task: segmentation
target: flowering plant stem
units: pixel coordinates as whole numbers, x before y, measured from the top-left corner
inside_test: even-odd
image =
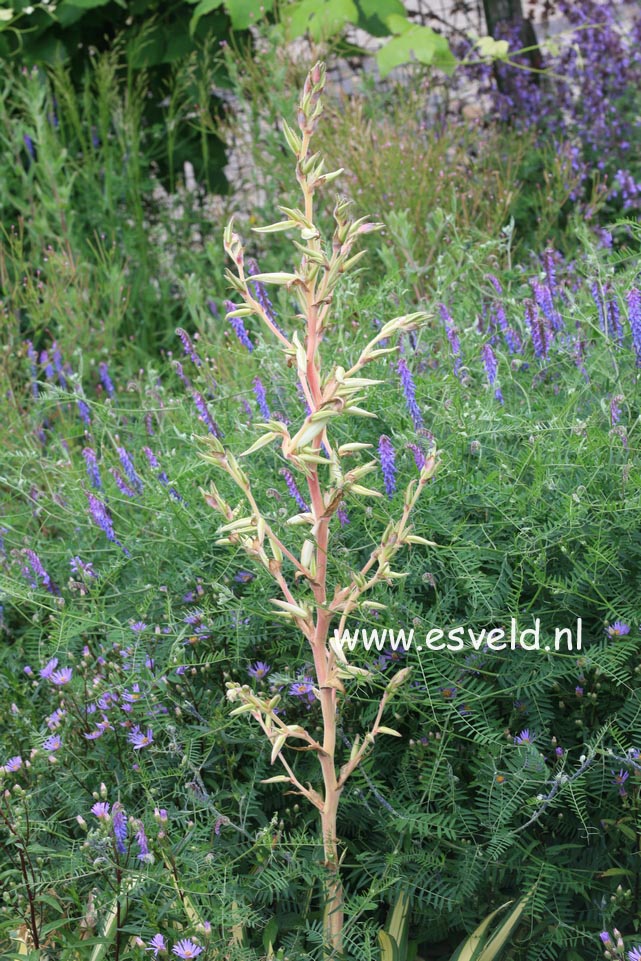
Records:
[[[239,545],[273,577],[282,596],[272,600],[279,616],[296,625],[308,641],[313,659],[316,685],[314,691],[322,710],[322,740],[316,740],[302,725],[286,723],[276,711],[280,695],[270,697],[254,692],[248,685],[228,684],[228,699],[241,702],[231,714],[251,713],[272,744],[272,763],[279,761],[286,773],[267,780],[288,783],[317,809],[320,817],[326,872],[324,930],[326,957],[337,957],[343,950],[344,902],[337,834],[337,816],[342,790],[380,733],[398,734],[380,725],[387,702],[409,673],[408,668],[397,673],[389,682],[371,729],[353,744],[349,760],[337,767],[337,720],[345,681],[373,676],[368,671],[349,664],[339,644],[330,639],[331,623],[339,617],[339,638],[351,613],[371,606],[363,596],[382,581],[389,584],[406,575],[391,570],[391,561],[402,545],[430,543],[411,533],[410,514],[437,465],[435,453],[427,457],[417,479],[408,486],[400,519],[390,522],[366,563],[351,574],[347,584],[329,584],[330,535],[335,514],[346,497],[381,496],[379,492],[362,486],[360,480],[378,466],[374,460],[346,470],[345,462],[371,445],[352,443],[335,448],[328,429],[336,418],[376,416],[358,405],[360,400],[377,381],[357,376],[368,363],[399,348],[379,345],[393,335],[414,329],[427,318],[421,312],[389,320],[361,352],[351,369],[335,366],[323,376],[320,348],[328,322],[335,289],[341,275],[358,261],[362,254],[350,254],[357,238],[382,226],[362,220],[349,220],[347,201],[338,201],[334,210],[335,228],[331,244],[325,247],[314,221],[314,192],[342,172],[324,173],[324,161],[309,149],[322,109],[325,67],[316,63],[307,78],[298,109],[299,134],[283,123],[286,140],[296,159],[296,176],[304,198],[303,209],[280,208],[287,219],[257,231],[300,230],[301,242],[294,242],[302,257],[294,273],[245,274],[243,245],[230,222],[225,232],[225,249],[235,266],[226,277],[244,303],[232,306],[228,318],[257,315],[277,338],[289,367],[293,361],[309,412],[293,435],[281,421],[269,420],[259,425],[264,433],[240,458],[278,440],[285,461],[306,480],[310,509],[288,519],[288,525],[309,529],[301,547],[286,546],[263,514],[249,479],[235,456],[214,437],[208,437],[205,459],[229,475],[241,492],[247,507],[226,504],[214,485],[203,493],[208,504],[224,516],[217,543]],[[281,285],[296,296],[301,312],[297,317],[305,327],[302,343],[296,331],[290,337],[277,326],[262,290],[264,282]],[[304,742],[304,749],[316,753],[322,779],[322,792],[302,783],[284,753],[292,739]]]

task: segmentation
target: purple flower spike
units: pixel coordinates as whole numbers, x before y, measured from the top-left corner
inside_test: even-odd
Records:
[[[411,450],[414,458],[415,464],[418,470],[421,471],[425,465],[426,457],[424,453],[416,444],[411,443],[407,445],[407,449]]]
[[[185,330],[180,327],[176,329],[176,333],[180,340],[183,346],[184,352],[197,367],[202,366],[202,361],[196,350],[191,339]]]
[[[116,447],[119,459],[127,477],[132,485],[141,493],[143,489],[143,484],[135,469],[133,462],[127,450],[123,447]]]
[[[615,295],[611,295],[607,304],[607,316],[608,334],[614,337],[621,343],[623,339],[623,331],[620,320],[620,310],[618,302]]]
[[[256,299],[263,309],[266,315],[273,325],[280,329],[276,323],[274,309],[264,286],[261,282],[254,281],[250,284],[253,287]],[[247,270],[249,277],[260,273],[259,267],[255,259],[251,258],[247,262]]]
[[[416,389],[413,377],[404,358],[401,358],[398,362],[397,368],[402,386],[407,408],[409,412],[416,430],[423,429],[423,417],[416,401]]]
[[[628,320],[631,330],[633,347],[636,357],[636,366],[641,368],[641,292],[636,288],[632,288],[628,293],[627,297],[628,313]]]
[[[114,468],[110,468],[110,471],[121,493],[130,498],[137,497],[136,492],[129,487],[120,473]]]
[[[385,487],[388,498],[392,498],[396,489],[396,479],[395,452],[390,438],[385,435],[381,435],[378,448]]]
[[[89,512],[95,524],[101,528],[109,540],[114,543],[122,549],[124,554],[129,557],[130,553],[116,538],[113,526],[113,522],[108,512],[106,507],[101,500],[89,492],[85,492],[89,503]]]
[[[251,353],[254,349],[254,345],[247,332],[241,317],[227,317],[239,342]],[[225,301],[225,309],[227,314],[236,310],[238,306],[230,301]],[[210,310],[212,302],[209,302]]]
[[[279,471],[284,478],[291,496],[296,502],[301,512],[305,513],[309,513],[309,507],[302,496],[297,486],[291,471],[287,468],[283,468]]]
[[[46,571],[38,555],[33,550],[27,549],[23,552],[36,579],[40,579],[43,585],[49,593],[55,594],[59,593],[57,588],[50,576]]]
[[[265,387],[259,377],[256,377],[253,382],[254,392],[259,410],[262,416],[266,420],[271,419],[271,413],[267,403]]]
[[[531,300],[525,300],[525,317],[527,325],[530,331],[534,348],[535,354],[538,358],[546,358],[551,338],[548,330],[539,312],[536,304]]]
[[[88,447],[83,449],[82,454],[86,464],[87,473],[89,477],[92,487],[97,490],[102,490],[102,483],[98,466],[97,456],[94,450]]]
[[[153,856],[150,852],[148,844],[148,840],[145,831],[144,827],[141,823],[139,829],[136,834],[136,840],[139,850],[136,856],[138,860],[149,863],[153,861]]]
[[[99,374],[100,380],[107,394],[111,398],[115,397],[116,390],[110,377],[107,364],[104,362],[99,362]]]
[[[119,802],[115,802],[112,811],[112,823],[116,844],[117,851],[122,854],[125,854],[127,850],[126,846],[127,834],[127,817],[123,805]]]
[[[343,502],[338,506],[336,514],[342,528],[350,523],[348,515]]]
[[[495,397],[501,403],[503,403],[503,397],[499,386],[495,386],[498,372],[498,363],[493,350],[490,344],[486,343],[483,347],[481,353],[488,381],[491,387],[495,387]]]
[[[222,433],[209,412],[205,398],[199,391],[193,389],[192,397],[199,414],[200,418],[206,426],[209,432],[214,436],[218,438],[222,438]]]

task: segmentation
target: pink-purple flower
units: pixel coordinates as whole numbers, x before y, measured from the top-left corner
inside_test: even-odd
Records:
[[[176,944],[172,949],[172,953],[185,961],[196,958],[202,953],[203,948],[197,945],[189,939],[183,939]]]

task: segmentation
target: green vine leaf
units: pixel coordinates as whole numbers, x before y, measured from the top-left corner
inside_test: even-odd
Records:
[[[412,24],[397,15],[393,15],[387,18],[388,25],[396,35],[385,44],[377,53],[376,57],[381,77],[385,78],[394,68],[416,61],[423,64],[437,67],[449,75],[453,73],[457,63],[446,39],[428,27]]]

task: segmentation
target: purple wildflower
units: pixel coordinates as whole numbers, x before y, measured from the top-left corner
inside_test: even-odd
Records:
[[[73,671],[71,668],[67,667],[54,671],[49,678],[52,684],[59,687],[63,686],[69,683],[72,679]]]
[[[184,329],[179,327],[175,330],[177,335],[181,341],[185,353],[195,365],[198,367],[202,366],[202,361],[194,347],[192,340]]]
[[[194,389],[192,392],[192,397],[199,414],[200,418],[206,426],[209,432],[214,436],[218,438],[222,436],[221,432],[218,426],[211,416],[208,409],[206,401],[201,393]]]
[[[302,496],[297,486],[294,478],[291,472],[288,468],[283,468],[279,471],[284,478],[290,494],[297,504],[301,512],[305,513],[309,513],[309,507]]]
[[[250,338],[244,325],[242,317],[231,317],[227,316],[237,338],[242,345],[251,353],[254,349],[254,345]],[[225,301],[225,307],[227,315],[232,312],[238,309],[237,305],[230,301]],[[209,302],[210,310],[212,302]]]
[[[131,630],[137,633],[142,633],[147,629],[148,625],[143,621],[137,621],[130,625]]]
[[[628,319],[631,331],[633,347],[636,357],[636,366],[641,368],[641,293],[637,288],[633,288],[627,293]]]
[[[94,570],[92,562],[83,562],[79,556],[75,556],[70,559],[70,566],[72,573],[79,575],[86,579],[97,578],[97,575]]]
[[[610,408],[611,426],[615,426],[619,422],[621,415],[620,403],[625,399],[622,395],[614,395],[610,401]]]
[[[409,412],[416,430],[420,430],[423,426],[423,418],[416,400],[416,389],[413,377],[404,358],[400,358],[397,365],[397,369],[405,398],[407,408]]]
[[[557,312],[554,306],[551,292],[549,287],[540,283],[536,278],[530,280],[530,285],[534,294],[534,298],[541,311],[553,330],[559,331],[563,326],[562,321]]]
[[[628,951],[627,956],[627,961],[641,961],[641,946],[637,946]]]
[[[349,524],[349,518],[343,502],[341,502],[336,511],[337,516],[340,524],[343,527]]]
[[[91,426],[91,417],[88,405],[78,389],[76,389],[76,400],[78,412],[82,420],[87,426]]]
[[[621,620],[616,620],[613,624],[606,627],[607,634],[611,637],[625,636],[630,633],[630,626]]]
[[[415,464],[418,470],[421,471],[425,465],[426,458],[424,452],[415,444],[411,443],[407,445],[407,449],[411,450],[414,458]]]
[[[498,371],[498,363],[493,350],[490,344],[486,343],[482,348],[481,353],[488,381],[491,387],[495,385]],[[499,386],[495,386],[495,397],[501,403],[503,403],[503,397]]]
[[[255,377],[253,382],[254,392],[259,410],[262,416],[265,420],[269,420],[271,417],[271,413],[267,403],[265,387],[259,377]]]
[[[534,742],[535,736],[530,733],[529,729],[523,729],[518,735],[514,737],[514,743],[518,745],[529,745]]]
[[[621,797],[625,797],[627,793],[625,789],[625,783],[628,779],[629,775],[628,771],[621,770],[618,772],[612,771],[613,784],[618,787],[618,792]]]
[[[381,435],[378,448],[385,488],[388,498],[392,498],[396,489],[396,480],[395,451],[389,436]]]
[[[137,855],[137,859],[144,862],[149,862],[154,858],[150,853],[147,838],[144,827],[141,823],[135,837],[139,850]]]
[[[313,692],[313,679],[305,675],[303,678],[291,684],[289,690],[289,694],[294,697],[305,699],[311,704],[315,699],[315,696]]]
[[[105,820],[109,817],[110,803],[103,801],[95,803],[91,808],[90,812],[100,820]]]
[[[87,473],[93,488],[98,490],[102,490],[102,483],[98,466],[96,451],[88,447],[84,447],[82,454],[86,464]]]
[[[4,766],[3,769],[5,773],[14,773],[18,771],[23,765],[23,759],[19,756],[14,756],[10,758]]]
[[[134,750],[141,750],[153,743],[153,733],[151,728],[147,728],[145,733],[142,732],[139,726],[136,726],[126,739],[133,745]]]
[[[185,961],[196,958],[202,953],[203,948],[197,945],[189,939],[183,939],[176,944],[172,949],[172,953]]]
[[[108,539],[121,548],[126,556],[130,556],[129,552],[116,538],[111,517],[102,501],[93,494],[85,492],[89,503],[89,510],[94,523],[102,529]]]
[[[110,471],[121,493],[128,497],[133,498],[137,496],[136,492],[129,487],[119,471],[114,468],[110,468]]]
[[[594,301],[597,307],[600,328],[604,334],[606,332],[606,320],[602,296],[600,286],[598,282],[594,281],[591,286],[591,293]]]
[[[153,951],[154,957],[157,958],[160,951],[164,951],[163,952],[167,951],[167,946],[164,937],[158,932],[149,942],[149,950]]]
[[[50,679],[53,673],[59,664],[58,659],[55,657],[48,661],[44,668],[42,668],[39,672],[40,677],[44,679]]]
[[[238,570],[234,575],[233,580],[237,583],[245,584],[249,583],[255,579],[256,576],[257,575],[249,571],[243,570]]]
[[[555,754],[557,758],[559,758],[563,757],[564,753],[565,753],[563,747],[559,746],[558,745],[555,749]]]
[[[275,315],[273,306],[262,282],[252,280],[251,285],[253,287],[256,299],[263,309],[270,322],[280,330],[275,320]],[[247,272],[250,277],[260,273],[259,267],[255,259],[251,258],[247,260]]]
[[[623,331],[620,319],[620,310],[618,302],[615,295],[611,295],[607,304],[608,332],[611,334],[621,343],[623,339]]]
[[[45,739],[42,746],[46,751],[53,752],[57,751],[61,747],[62,743],[60,736],[56,734],[50,736]]]
[[[192,391],[192,387],[191,383],[185,374],[183,368],[182,364],[178,361],[174,361],[174,368],[180,379],[184,385],[188,390]]]
[[[99,362],[99,374],[100,380],[107,394],[111,398],[115,396],[115,389],[112,381],[110,377],[107,364],[104,362]]]
[[[57,594],[58,591],[50,576],[45,570],[39,557],[34,550],[26,549],[23,552],[35,577],[40,579],[47,590],[53,594]]]
[[[143,487],[142,481],[136,471],[131,457],[125,448],[116,446],[116,448],[121,464],[130,483],[140,492],[142,491]]]
[[[441,303],[439,306],[439,310],[454,359],[454,372],[456,376],[460,376],[460,369],[462,365],[461,352],[461,347],[457,329],[451,316],[445,304]]]
[[[584,693],[584,689],[582,686],[578,685],[575,688],[575,695],[578,697],[582,697]]]
[[[112,811],[112,822],[114,834],[116,842],[116,849],[121,854],[125,854],[127,850],[126,846],[127,834],[127,817],[123,805],[119,802],[115,802]]]
[[[547,356],[550,340],[551,340],[549,332],[539,312],[536,304],[529,299],[525,301],[525,319],[531,335],[536,357],[543,358]]]
[[[264,679],[272,668],[265,662],[258,661],[248,668],[248,674],[255,679],[260,681]]]

